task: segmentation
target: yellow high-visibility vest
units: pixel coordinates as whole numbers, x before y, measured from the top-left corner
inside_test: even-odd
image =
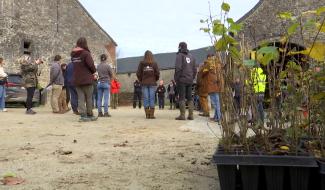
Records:
[[[261,68],[253,68],[251,73],[251,77],[253,82],[254,92],[257,93],[264,93],[266,88],[266,76],[263,72],[263,69]]]

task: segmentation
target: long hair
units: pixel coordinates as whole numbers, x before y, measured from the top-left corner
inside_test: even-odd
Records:
[[[3,59],[4,58],[0,57],[0,65],[2,65],[3,61]]]
[[[89,51],[88,45],[87,41],[85,37],[80,37],[82,38],[79,38],[76,44],[76,46],[84,49],[88,51]]]
[[[155,62],[154,57],[151,51],[147,50],[144,55],[144,57],[143,62],[151,64]]]

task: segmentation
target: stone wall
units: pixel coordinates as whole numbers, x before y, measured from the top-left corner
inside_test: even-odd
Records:
[[[115,63],[115,43],[89,15],[77,0],[0,0],[0,56],[3,56],[7,63],[6,68],[7,71],[13,73],[19,72],[19,66],[15,61],[26,51],[30,51],[33,58],[41,57],[47,62],[41,66],[42,73],[41,78],[42,83],[47,83],[48,73],[48,67],[55,54],[60,54],[64,57],[66,62],[68,62],[70,53],[76,42],[79,37],[86,37],[89,43],[89,47],[96,62],[98,62],[100,54],[109,52]]]
[[[245,41],[250,49],[252,49],[259,45],[260,43],[265,41],[274,42],[279,41],[280,37],[286,32],[286,28],[288,28],[289,24],[288,22],[283,22],[281,19],[277,18],[278,13],[285,12],[291,12],[295,15],[298,15],[302,12],[316,9],[321,6],[325,6],[325,0],[260,0],[259,4],[252,11],[248,13],[242,18],[238,21],[243,23],[244,25],[243,31],[239,35],[240,37],[245,39]],[[301,46],[306,46],[312,41],[314,36],[316,36],[316,31],[307,31],[303,33],[304,42],[302,41],[302,37],[298,31],[295,35],[293,39],[290,41]],[[320,34],[319,39],[321,41],[325,41],[325,36]]]

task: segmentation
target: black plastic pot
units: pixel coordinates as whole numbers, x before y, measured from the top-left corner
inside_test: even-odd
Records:
[[[315,159],[310,156],[286,156],[262,155],[253,154],[245,155],[240,152],[236,153],[225,153],[221,151],[217,151],[213,157],[214,162],[217,164],[219,170],[220,166],[223,166],[219,173],[220,182],[222,190],[231,190],[235,188],[234,184],[231,187],[230,183],[242,184],[242,189],[245,190],[247,189],[252,190],[258,189],[259,185],[259,172],[258,167],[264,168],[265,174],[266,190],[281,190],[288,186],[291,186],[291,190],[308,190],[310,172],[310,168],[314,168],[318,167]],[[241,182],[236,182],[235,172],[237,164],[239,166],[239,170],[241,174]],[[289,185],[283,183],[289,181]],[[225,171],[226,166],[229,171]],[[285,176],[286,173],[290,176]],[[226,181],[221,181],[222,180],[228,180]]]
[[[242,181],[242,189],[245,190],[258,190],[259,184],[259,167],[257,166],[240,166],[241,177]]]
[[[319,166],[320,182],[320,188],[321,190],[325,190],[325,162],[319,160],[317,161]]]
[[[290,176],[291,186],[291,190],[308,190],[309,185],[310,171],[311,168],[305,167],[291,167],[289,168]]]
[[[237,186],[236,180],[237,166],[235,165],[217,165],[218,172],[220,184],[221,189],[224,190],[236,190],[236,186]]]
[[[283,190],[284,186],[284,181],[285,167],[281,166],[266,166],[264,167],[266,182],[266,186],[267,190]]]

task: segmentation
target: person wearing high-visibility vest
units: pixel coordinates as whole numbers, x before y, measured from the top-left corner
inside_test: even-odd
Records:
[[[264,106],[263,108],[264,97],[266,86],[266,76],[263,71],[263,69],[259,67],[256,67],[252,69],[251,74],[251,80],[252,78],[254,92],[257,96],[257,104],[258,118],[263,124],[264,122]]]

